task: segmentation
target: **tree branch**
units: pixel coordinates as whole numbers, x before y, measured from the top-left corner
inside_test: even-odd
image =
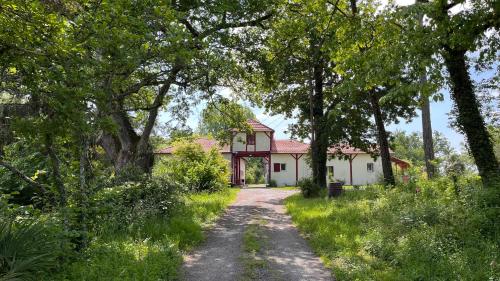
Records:
[[[167,80],[159,90],[157,95],[149,112],[148,119],[145,126],[141,137],[139,142],[139,146],[148,144],[149,137],[156,121],[157,116],[159,108],[162,106],[165,95],[167,94],[171,86],[175,81],[178,73],[180,72],[183,67],[181,63],[176,63],[172,69]]]
[[[33,180],[29,177],[24,174],[19,170],[13,166],[6,162],[4,162],[1,158],[0,161],[0,166],[4,167],[5,168],[17,176],[24,181],[40,189],[44,194],[47,193],[47,189],[41,184]]]
[[[194,37],[198,37],[200,36],[200,32],[195,29],[190,22],[186,19],[181,19],[180,22],[183,23],[190,32]]]
[[[259,25],[264,21],[271,18],[273,15],[273,13],[270,13],[263,16],[253,20],[240,22],[229,23],[225,22],[218,25],[212,28],[208,29],[200,34],[199,33],[199,37],[203,38],[210,35],[211,34],[220,30],[231,28],[233,28],[255,26]]]

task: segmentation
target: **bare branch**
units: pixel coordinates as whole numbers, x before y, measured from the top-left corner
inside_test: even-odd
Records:
[[[263,21],[270,19],[273,15],[274,14],[270,13],[263,16],[253,20],[240,22],[229,23],[225,22],[218,25],[212,28],[208,29],[200,34],[200,37],[203,38],[215,32],[225,29],[234,28],[245,27],[261,25]]]

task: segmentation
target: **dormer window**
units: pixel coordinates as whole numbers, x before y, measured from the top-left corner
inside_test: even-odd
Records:
[[[255,133],[251,133],[253,134],[248,134],[246,135],[247,137],[246,141],[247,145],[255,145],[256,140],[256,136]]]

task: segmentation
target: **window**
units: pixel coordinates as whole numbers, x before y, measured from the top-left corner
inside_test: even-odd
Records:
[[[279,163],[274,163],[274,172],[280,172],[281,168],[281,164]]]
[[[374,172],[374,164],[372,163],[367,163],[367,172],[371,172],[370,173]]]
[[[256,140],[256,136],[254,132],[253,134],[247,134],[247,141],[246,141],[248,145],[255,145]]]
[[[284,171],[286,170],[286,164],[285,163],[281,163],[281,170]]]

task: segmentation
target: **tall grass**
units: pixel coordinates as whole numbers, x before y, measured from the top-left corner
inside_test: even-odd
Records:
[[[151,280],[175,280],[178,268],[182,261],[182,252],[188,250],[203,240],[203,227],[214,221],[235,198],[238,191],[237,189],[225,189],[217,192],[186,195],[182,204],[168,216],[161,216],[147,217],[127,227],[109,227],[109,229],[125,229],[121,231],[102,232],[99,236],[95,237],[86,251],[83,257],[71,263],[64,268],[62,272],[45,277],[45,280]]]
[[[498,191],[494,192],[482,190],[475,182],[463,183],[459,188],[445,178],[434,182],[425,181],[388,190],[378,187],[368,187],[363,190],[348,191],[338,199],[330,200],[324,198],[306,199],[298,194],[286,199],[286,206],[294,222],[309,240],[311,245],[324,261],[327,266],[332,269],[338,280],[500,280],[499,254],[500,232],[498,205],[492,204],[498,197]]]

